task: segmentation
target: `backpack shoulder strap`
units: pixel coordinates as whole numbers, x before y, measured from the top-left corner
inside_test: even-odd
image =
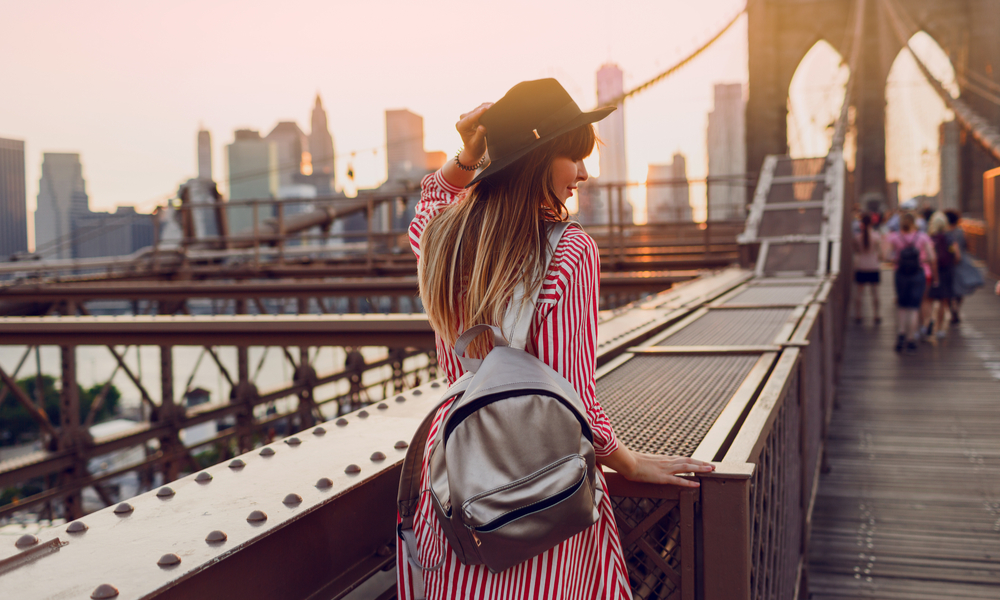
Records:
[[[510,332],[510,347],[521,349],[526,347],[528,335],[542,285],[538,287],[528,302],[523,301],[526,293],[523,284],[519,284],[515,289],[504,319],[503,332]],[[542,278],[546,274],[557,246],[565,232],[570,226],[580,227],[578,223],[570,221],[555,222],[549,233],[544,262],[542,266]]]

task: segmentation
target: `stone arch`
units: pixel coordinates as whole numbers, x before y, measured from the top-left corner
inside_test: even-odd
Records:
[[[803,54],[789,81],[787,96],[789,108],[786,133],[788,152],[792,157],[803,158],[825,155],[832,133],[827,127],[839,114],[849,71],[842,55],[825,38],[819,38]]]
[[[938,156],[939,150],[940,124],[946,115],[947,107],[917,69],[909,50],[902,47],[891,63],[886,79],[885,93],[886,105],[886,128],[887,179],[900,181],[899,200],[920,194],[930,194],[940,189]],[[958,93],[955,83],[955,69],[944,49],[926,31],[918,31],[910,37],[910,45],[935,77]],[[945,200],[948,208],[957,208],[957,170],[951,188],[938,199]],[[945,134],[954,141],[957,154],[957,130]],[[954,161],[957,169],[957,156],[952,156]]]

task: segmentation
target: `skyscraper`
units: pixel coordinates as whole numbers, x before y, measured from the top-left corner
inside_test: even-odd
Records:
[[[400,182],[410,180],[418,181],[427,172],[427,158],[424,146],[423,117],[405,109],[385,111],[387,158],[387,181],[392,182]]]
[[[265,139],[274,144],[276,150],[277,164],[277,175],[279,190],[279,196],[282,196],[281,188],[287,188],[304,183],[304,176],[302,172],[303,162],[303,152],[307,152],[310,144],[310,139],[299,127],[294,121],[283,121],[278,123]]]
[[[690,222],[692,218],[690,202],[690,187],[687,180],[686,165],[686,158],[681,153],[674,153],[671,163],[663,165],[649,164],[647,178],[647,220],[652,223],[669,222]],[[654,185],[656,181],[665,182],[660,185]]]
[[[708,116],[707,140],[708,156],[708,177],[730,177],[730,181],[712,182],[708,184],[708,220],[740,220],[745,218],[746,190],[742,182],[746,165],[745,114],[742,83],[729,84],[715,84],[714,89],[714,109]]]
[[[227,146],[227,151],[229,178],[229,200],[271,199],[276,197],[278,191],[277,168],[277,153],[275,145],[262,138],[257,130],[243,129],[235,131],[234,142]],[[228,227],[230,235],[253,228],[253,209],[249,206],[227,208]],[[258,223],[273,217],[270,204],[259,206],[257,213]]]
[[[321,196],[329,196],[334,189],[335,183],[335,158],[333,138],[329,131],[326,113],[322,105],[321,99],[318,93],[317,94],[311,118],[311,129],[308,142],[312,172],[311,178],[316,188],[316,193]]]
[[[213,180],[211,136],[209,131],[202,129],[198,132],[198,179]]]
[[[617,102],[617,110],[598,123],[598,135],[605,144],[600,150],[600,178],[603,183],[622,183],[627,181],[627,168],[625,146],[624,111],[623,102]],[[602,66],[597,73],[597,86],[598,106],[609,106],[615,98],[619,97],[624,93],[623,82],[623,73],[617,65],[609,63]]]
[[[89,203],[79,153],[44,153],[35,220],[35,237],[36,251],[47,258],[73,258],[73,247],[70,242],[75,220],[89,214]]]
[[[20,140],[0,139],[0,262],[8,261],[16,252],[27,252],[26,186],[24,142]]]

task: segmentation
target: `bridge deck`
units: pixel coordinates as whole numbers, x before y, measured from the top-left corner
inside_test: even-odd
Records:
[[[814,600],[841,598],[922,599],[1000,597],[1000,326],[1000,300],[985,288],[967,299],[963,323],[950,328],[946,339],[935,348],[923,343],[916,355],[897,355],[894,351],[895,328],[892,283],[884,278],[881,291],[883,323],[879,328],[868,323],[848,327],[836,407],[829,429],[827,454],[832,471],[821,476],[815,507],[810,548],[809,589]]]

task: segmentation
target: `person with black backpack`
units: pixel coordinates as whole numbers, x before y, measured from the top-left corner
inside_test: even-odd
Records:
[[[938,284],[937,263],[932,241],[925,233],[917,230],[915,217],[909,212],[902,214],[900,218],[900,231],[887,235],[887,255],[891,257],[895,265],[894,280],[897,298],[897,315],[898,331],[896,351],[901,352],[905,348],[909,353],[916,352],[920,322],[920,311],[929,282],[932,285]]]
[[[456,126],[465,146],[454,159],[422,181],[421,199],[408,232],[417,257],[420,296],[437,340],[437,357],[450,385],[440,405],[428,415],[415,434],[404,461],[398,494],[397,593],[400,598],[630,599],[629,579],[611,502],[600,464],[631,480],[694,487],[699,483],[678,475],[713,471],[712,464],[684,457],[654,456],[633,452],[619,441],[595,394],[599,269],[598,246],[580,227],[567,224],[566,202],[588,175],[583,160],[596,146],[593,124],[614,111],[611,106],[584,113],[555,79],[520,82],[495,104],[486,103],[462,116]]]

